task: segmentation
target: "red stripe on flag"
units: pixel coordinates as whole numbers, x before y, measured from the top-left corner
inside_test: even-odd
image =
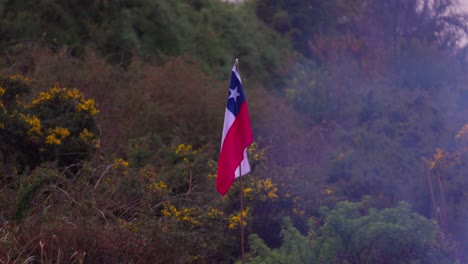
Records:
[[[235,171],[243,159],[243,152],[253,141],[253,137],[251,129],[247,105],[245,101],[241,106],[237,116],[235,120],[227,133],[223,143],[218,164],[217,179],[216,185],[218,191],[224,196],[234,181],[235,175]]]

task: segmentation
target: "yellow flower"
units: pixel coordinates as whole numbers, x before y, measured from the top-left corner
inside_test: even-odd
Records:
[[[114,163],[114,168],[117,168],[122,167],[127,168],[129,166],[129,162],[124,160],[125,159],[119,158],[117,159],[114,160],[115,165]]]
[[[56,94],[59,92],[58,88],[55,87],[46,92],[40,92],[39,94],[39,98],[33,100],[31,104],[34,105],[40,104],[41,103],[46,102],[52,99],[54,97],[52,96]]]
[[[165,205],[161,212],[163,216],[174,216],[176,217],[180,215],[180,211],[172,205]]]
[[[305,211],[303,210],[298,210],[298,209],[294,207],[292,211],[293,211],[294,214],[303,216],[305,213]]]
[[[264,149],[258,150],[258,144],[255,142],[251,144],[248,149],[249,156],[251,156],[252,157],[254,161],[262,161],[266,160],[266,149]]]
[[[465,124],[462,128],[457,134],[455,137],[456,139],[460,139],[464,137],[464,136],[468,134],[468,124]]]
[[[190,158],[189,160],[190,155],[196,154],[198,152],[195,150],[193,150],[193,148],[191,144],[179,144],[177,147],[173,146],[172,145],[171,150],[175,152],[175,154],[179,156],[182,160],[184,163],[189,164],[190,162]]]
[[[211,208],[208,212],[207,214],[209,218],[215,219],[220,217],[224,215],[224,213],[214,208]]]
[[[54,145],[52,144],[59,145],[63,142],[60,140],[64,139],[70,135],[70,133],[67,128],[57,127],[53,129],[48,129],[49,133],[50,134],[46,136],[46,141],[44,143]]]
[[[329,188],[326,189],[321,192],[325,194],[327,195],[329,195],[333,194],[333,190]]]
[[[32,136],[37,135],[41,133],[41,123],[38,117],[36,116],[34,116],[24,115],[20,113],[19,115],[21,119],[25,120],[30,126],[30,129],[28,130],[28,134]]]
[[[0,87],[0,97],[4,95],[3,94],[7,91],[1,86]],[[3,102],[0,98],[0,107],[3,107],[4,105],[3,106]]]
[[[92,116],[96,115],[99,111],[95,106],[95,102],[93,99],[89,99],[87,100],[81,99],[79,103],[77,104],[76,108],[78,111],[82,111],[89,112]]]
[[[172,148],[174,149],[176,154],[179,155],[183,155],[196,154],[194,153],[198,152],[193,150],[193,146],[190,144],[184,145],[186,144],[179,144],[176,148]]]
[[[69,136],[70,134],[70,132],[65,128],[58,127],[54,129],[53,132],[54,133],[62,139],[63,139]]]
[[[244,196],[249,200],[253,200],[253,189],[249,187],[245,187],[247,188],[244,188]]]
[[[19,74],[16,74],[8,77],[12,80],[19,80],[25,82],[29,84],[33,81],[32,80]]]
[[[208,173],[208,178],[213,179],[215,179],[217,176],[216,170],[217,166],[217,162],[214,160],[209,160],[208,163],[208,167],[211,169],[209,170],[213,173]]]
[[[57,139],[55,135],[56,134],[51,134],[46,137],[46,139],[45,144],[49,144],[51,145],[56,144],[54,145],[59,145],[61,144],[61,140]]]
[[[80,99],[84,97],[83,95],[78,89],[74,88],[75,89],[67,89],[65,93],[64,92],[64,97],[67,99]]]
[[[170,217],[178,221],[185,222],[189,223],[193,225],[197,225],[201,223],[195,218],[196,209],[194,208],[185,208],[181,211],[179,210],[174,206],[165,204],[163,209],[161,211],[162,215],[168,217]]]
[[[229,219],[229,229],[234,229],[241,224],[241,216],[240,211],[239,213],[232,215],[231,216]],[[247,225],[246,219],[248,216],[249,215],[250,209],[248,206],[246,209],[242,211],[242,225],[245,226]]]
[[[198,225],[200,222],[196,219],[194,215],[195,215],[195,208],[184,208],[184,210],[183,210],[180,218],[178,218],[182,221],[185,221],[190,223],[194,225]]]
[[[93,133],[89,131],[85,128],[79,135],[79,136],[82,140],[87,142],[88,141],[91,139],[93,139],[94,135]]]
[[[434,160],[436,161],[441,160],[444,156],[444,151],[441,149],[440,148],[436,148],[436,152],[433,156]]]
[[[275,186],[275,188],[267,193],[267,197],[272,200],[277,199],[278,197],[277,193],[276,195],[277,188]]]
[[[62,100],[72,100],[76,104],[75,106],[77,111],[82,111],[87,112],[92,116],[96,115],[99,111],[95,106],[95,100],[91,99],[86,100],[83,94],[79,90],[75,88],[73,89],[69,89],[64,87],[60,87],[60,84],[55,84],[55,86],[45,92],[40,92],[39,97],[32,101],[31,106],[37,105],[51,100],[55,98],[59,98]]]
[[[258,191],[262,194],[259,198],[261,201],[265,201],[269,199],[273,200],[278,198],[277,191],[278,193],[278,189],[275,183],[274,185],[272,181],[270,178],[263,180],[258,180],[257,183],[257,187]]]
[[[167,190],[168,188],[167,184],[162,181],[158,181],[160,182],[154,182],[152,185],[152,189],[156,191],[158,191]]]

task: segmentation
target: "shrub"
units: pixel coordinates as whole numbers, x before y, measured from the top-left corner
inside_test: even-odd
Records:
[[[79,90],[62,87],[58,84],[46,91],[40,92],[37,98],[30,100],[27,96],[33,87],[33,82],[25,77],[16,75],[0,77],[0,154],[3,158],[3,163],[8,166],[14,171],[21,171],[34,168],[42,162],[52,161],[63,167],[78,163],[91,157],[99,147],[98,141],[99,131],[94,121],[94,117],[98,112],[93,99],[86,99]]]
[[[289,219],[285,220],[282,233],[283,243],[279,249],[269,249],[257,235],[250,236],[250,245],[253,254],[252,263],[459,263],[454,255],[454,244],[440,233],[435,222],[411,211],[407,203],[400,203],[397,207],[379,210],[367,207],[364,202],[353,203],[345,201],[337,204],[335,210],[323,207],[321,211],[321,219],[315,219],[311,221],[307,235],[303,235],[294,227]]]

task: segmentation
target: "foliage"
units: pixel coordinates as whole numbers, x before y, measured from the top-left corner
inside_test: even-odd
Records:
[[[462,219],[466,218],[467,211],[463,209],[467,207],[466,200],[462,198],[466,195],[465,190],[468,184],[464,176],[463,172],[466,165],[467,155],[466,139],[468,126],[464,125],[455,136],[456,146],[449,150],[436,148],[431,157],[423,157],[426,167],[426,174],[428,185],[428,195],[431,201],[430,209],[442,230],[452,230],[453,237],[460,242],[460,250],[466,253],[466,237],[464,233],[467,227],[466,223]]]
[[[102,160],[96,165],[87,163],[70,178],[68,169],[60,169],[52,164],[42,164],[30,173],[15,179],[17,201],[13,208],[2,212],[2,218],[9,220],[2,230],[6,243],[0,247],[0,252],[10,259],[40,259],[62,263],[82,260],[87,262],[106,261],[125,263],[129,261],[139,261],[157,263],[161,260],[169,260],[176,263],[206,261],[216,263],[235,260],[239,241],[238,230],[240,222],[237,199],[215,199],[219,194],[213,189],[215,178],[208,175],[214,173],[215,168],[207,164],[206,149],[195,149],[191,144],[181,144],[167,148],[161,154],[158,167],[147,164],[140,168],[131,168],[129,162],[121,158],[111,162]],[[293,213],[276,202],[289,200],[270,179],[256,179],[252,177],[247,183],[245,190],[247,203],[244,218],[247,232],[252,232],[252,228],[272,222],[271,215],[276,214],[294,217]],[[265,150],[254,145],[249,151],[253,158],[254,172],[261,170],[265,157]],[[270,205],[276,210],[265,215]],[[2,203],[12,198],[2,197]],[[115,240],[123,242],[115,245]]]
[[[92,156],[98,147],[97,136],[100,134],[94,121],[94,117],[98,112],[93,99],[86,99],[83,94],[76,89],[61,88],[58,84],[48,91],[40,92],[38,98],[34,98],[29,103],[22,98],[31,90],[32,81],[19,75],[13,76],[3,76],[0,80],[2,94],[1,133],[1,153],[4,164],[20,171],[27,169],[33,169],[42,162],[51,161],[57,161],[59,166],[69,166]]]
[[[276,31],[291,40],[295,48],[307,57],[320,59],[312,48],[321,37],[347,37],[346,42],[352,41],[353,45],[348,48],[356,55],[361,52],[372,52],[371,48],[363,51],[363,42],[369,48],[379,43],[384,43],[392,50],[401,48],[401,44],[415,41],[422,41],[429,45],[434,44],[443,48],[455,48],[467,33],[466,17],[458,8],[458,2],[453,0],[445,1],[413,0],[396,0],[388,2],[362,1],[351,1],[334,0],[325,2],[316,0],[310,1],[301,0],[287,1],[257,0],[256,5],[256,13],[259,18]]]
[[[380,210],[366,206],[364,202],[356,203],[342,202],[337,204],[335,209],[321,208],[321,219],[314,219],[310,224],[308,233],[305,237],[294,227],[289,219],[285,220],[282,231],[283,243],[279,249],[269,249],[258,236],[252,235],[249,239],[253,255],[251,263],[380,263],[393,263],[412,262],[435,263],[458,263],[453,254],[454,246],[451,241],[445,239],[434,222],[410,211],[408,203],[401,203],[395,208]]]
[[[299,253],[289,254],[281,245],[281,225],[286,216],[294,223],[283,232],[285,241],[301,241],[298,250],[315,261],[318,251],[331,262],[362,256],[366,246],[372,248],[363,237],[376,236],[375,247],[406,239],[403,243],[420,242],[406,246],[417,259],[423,238],[399,231],[418,228],[410,223],[420,223],[427,243],[435,246],[424,251],[452,252],[451,237],[460,243],[459,255],[466,254],[466,169],[467,79],[466,48],[457,46],[466,34],[466,15],[457,10],[455,1],[364,1],[301,1],[248,1],[238,4],[215,0],[165,1],[0,1],[0,70],[1,74],[0,149],[3,161],[0,165],[0,254],[5,262],[128,262],[232,263],[240,256],[239,226],[243,226],[247,235],[256,234],[265,244],[257,243],[259,255],[297,259]],[[240,58],[240,68],[246,90],[256,144],[248,150],[253,172],[243,179],[244,209],[239,204],[240,187],[236,181],[225,198],[213,190],[226,92],[226,80],[235,57]],[[408,202],[417,213],[436,220],[445,241],[431,222],[407,212],[407,206],[399,205],[400,200]],[[372,257],[401,250],[398,244],[378,252],[368,251]],[[348,235],[348,228],[354,230],[353,247],[339,242]],[[365,194],[371,196],[372,206],[366,201],[358,205],[341,201],[360,201]],[[306,237],[307,219],[316,219],[310,229],[315,235]],[[310,251],[311,242],[325,246]],[[409,222],[391,222],[394,215]],[[333,209],[338,202],[339,209],[320,210],[321,205]],[[355,227],[364,222],[373,229]],[[435,236],[444,243],[430,244]],[[346,219],[341,215],[358,210]]]
[[[171,56],[180,56],[190,53],[204,69],[216,76],[228,76],[220,67],[231,66],[234,58],[239,58],[243,65],[243,69],[258,73],[250,75],[252,79],[263,80],[277,72],[281,68],[283,54],[288,47],[288,43],[266,28],[255,16],[248,5],[240,7],[219,0],[183,1],[172,0],[168,1],[87,1],[72,3],[54,0],[43,2],[13,1],[3,1],[0,5],[0,34],[3,38],[0,42],[0,49],[4,50],[16,44],[29,43],[33,41],[41,41],[55,47],[64,45],[69,47],[71,53],[78,57],[83,54],[84,46],[95,45],[110,63],[126,66],[136,57],[143,58],[150,61],[164,61]]]

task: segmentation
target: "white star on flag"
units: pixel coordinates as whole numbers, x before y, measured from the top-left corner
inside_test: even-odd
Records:
[[[235,89],[229,89],[230,91],[230,97],[229,95],[228,99],[233,98],[235,102],[237,102],[236,99],[239,95],[240,97],[240,95],[237,90],[238,88],[236,85]]]

